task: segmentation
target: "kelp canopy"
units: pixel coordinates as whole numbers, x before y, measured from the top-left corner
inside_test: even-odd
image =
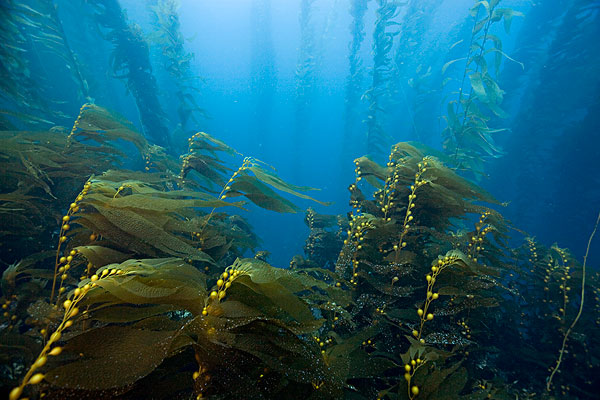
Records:
[[[85,104],[72,127],[31,132],[1,131],[3,242],[6,254],[24,255],[4,272],[2,279],[3,322],[0,328],[2,351],[2,384],[12,399],[38,397],[62,399],[88,397],[135,399],[209,398],[364,399],[471,399],[551,396],[557,394],[585,397],[596,389],[590,370],[598,364],[598,315],[584,312],[569,339],[567,349],[556,366],[557,355],[580,301],[576,293],[582,270],[566,250],[555,246],[547,250],[528,237],[525,246],[514,249],[509,246],[510,225],[497,210],[500,206],[491,196],[460,176],[427,150],[405,142],[393,146],[386,166],[364,157],[355,160],[356,181],[349,186],[352,211],[346,216],[322,215],[309,208],[305,220],[311,232],[306,245],[306,257],[295,257],[289,269],[278,269],[265,262],[265,251],[248,258],[259,245],[250,225],[234,211],[249,208],[249,202],[266,209],[281,212],[298,212],[288,195],[317,202],[304,193],[312,188],[291,185],[278,177],[272,167],[251,157],[245,157],[223,142],[202,132],[193,135],[181,162],[145,140],[128,121],[96,105]],[[588,277],[585,289],[597,295],[587,307],[598,307],[598,275]],[[239,168],[231,168],[224,155],[240,159]],[[546,384],[554,365],[558,373]]]

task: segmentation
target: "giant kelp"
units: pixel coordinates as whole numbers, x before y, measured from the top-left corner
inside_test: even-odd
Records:
[[[57,249],[23,259],[3,273],[4,315],[8,322],[1,330],[5,364],[22,365],[26,369],[1,375],[4,383],[14,385],[11,399],[40,392],[49,398],[76,398],[93,395],[135,399],[152,393],[155,398],[187,397],[322,398],[504,398],[518,394],[529,395],[542,389],[554,357],[577,310],[565,282],[579,280],[579,268],[564,248],[543,249],[530,238],[528,249],[511,249],[507,243],[510,225],[496,209],[500,206],[490,195],[449,168],[428,149],[407,142],[393,145],[387,164],[380,165],[366,157],[356,159],[356,181],[350,185],[352,211],[347,218],[307,212],[306,222],[311,229],[306,260],[297,257],[290,270],[278,269],[257,258],[244,258],[244,254],[256,247],[256,239],[243,219],[228,213],[247,204],[229,198],[244,198],[268,210],[295,211],[296,207],[274,190],[309,199],[302,191],[309,189],[283,182],[267,164],[246,156],[236,170],[220,156],[242,157],[234,148],[203,132],[193,135],[180,169],[169,156],[150,146],[125,120],[97,106],[85,105],[69,135],[63,130],[60,143],[65,154],[83,149],[104,149],[105,164],[91,164],[95,169],[60,219]],[[590,383],[572,373],[597,362],[590,316],[583,313],[567,343],[581,357],[562,357],[566,369],[554,375],[554,384],[592,390]],[[141,162],[137,171],[117,170],[124,155],[110,144],[120,137],[139,149]],[[544,359],[530,357],[533,350],[550,354]],[[591,276],[588,291],[597,290],[597,277]],[[34,144],[40,147],[53,144],[39,138]],[[38,132],[38,138],[52,135]]]
[[[355,131],[356,123],[358,119],[356,116],[361,94],[365,91],[362,86],[365,73],[359,51],[364,40],[365,36],[364,18],[368,7],[368,0],[355,0],[350,3],[350,13],[353,19],[350,25],[350,31],[353,39],[349,45],[349,52],[348,56],[349,70],[345,88],[344,131],[344,154],[353,149],[353,143],[360,137]]]
[[[540,4],[527,13],[517,41],[514,57],[527,65],[526,74],[519,80],[512,81],[507,78],[517,66],[513,65],[502,74],[501,84],[508,91],[518,93],[508,104],[513,110],[511,128],[513,134],[507,137],[505,146],[508,156],[496,161],[491,169],[508,176],[507,185],[514,194],[510,199],[516,210],[515,216],[529,229],[539,226],[546,232],[560,231],[570,238],[569,247],[586,239],[580,227],[594,217],[595,211],[587,207],[597,200],[598,175],[593,170],[579,167],[585,165],[593,165],[598,156],[598,148],[591,140],[590,132],[596,132],[599,125],[597,116],[599,107],[597,92],[600,82],[598,75],[594,73],[600,67],[600,54],[590,45],[600,33],[600,16],[597,3],[575,1],[562,3],[560,7],[548,7],[547,3]],[[565,214],[563,218],[557,218],[554,225],[549,226],[545,208],[535,207],[536,202],[550,205],[549,213],[560,215],[565,208],[583,211]],[[546,173],[553,178],[546,182],[537,178]],[[514,168],[515,160],[525,160],[519,168]],[[552,238],[540,234],[540,240],[552,242]]]
[[[252,25],[256,27],[252,32],[251,41],[252,39],[251,80],[251,90],[255,97],[256,129],[254,136],[256,141],[262,144],[264,150],[271,140],[270,123],[274,103],[273,100],[275,96],[278,79],[278,75],[276,63],[276,53],[273,38],[272,25],[273,21],[271,0],[255,0],[252,4],[251,19],[252,17]]]
[[[502,51],[502,40],[490,30],[496,22],[504,21],[504,31],[509,32],[513,16],[523,15],[509,8],[498,7],[500,0],[489,2],[476,2],[471,9],[471,15],[474,19],[468,50],[466,57],[449,61],[442,67],[442,74],[454,63],[466,61],[457,93],[457,99],[448,102],[446,120],[447,126],[444,132],[444,147],[447,153],[452,156],[457,168],[466,169],[475,174],[483,174],[482,160],[491,157],[499,157],[501,151],[494,138],[496,134],[507,129],[497,129],[489,127],[488,122],[493,118],[505,118],[506,114],[501,108],[504,92],[497,83],[497,77],[504,57],[516,62]],[[493,64],[488,66],[490,56],[493,55]]]
[[[382,155],[389,141],[389,137],[385,132],[383,121],[386,110],[385,103],[390,97],[390,86],[393,76],[392,50],[394,38],[399,32],[397,27],[398,23],[394,19],[400,11],[399,5],[396,1],[378,0],[377,17],[373,34],[373,70],[370,88],[363,95],[369,103],[367,122],[367,153]]]
[[[0,131],[0,151],[3,161],[1,165],[2,174],[1,209],[3,216],[2,236],[7,254],[14,250],[21,248],[20,239],[26,232],[30,239],[30,245],[38,249],[45,236],[50,235],[51,227],[63,215],[61,209],[75,197],[78,189],[90,175],[119,165],[129,157],[132,163],[136,161],[135,155],[128,157],[114,146],[117,144],[130,143],[139,150],[137,160],[141,162],[141,155],[146,154],[147,142],[131,125],[120,117],[98,106],[84,105],[71,130],[60,127],[53,128],[49,131]]]
[[[38,131],[8,131],[0,133],[1,212],[12,224],[3,231],[2,245],[19,242],[2,277],[1,356],[0,381],[12,400],[23,396],[53,398],[248,398],[457,399],[563,397],[592,398],[598,389],[592,372],[598,365],[598,315],[600,306],[597,274],[586,275],[572,254],[557,245],[546,248],[530,237],[520,248],[510,248],[508,235],[519,230],[501,216],[502,206],[489,194],[459,174],[453,159],[414,143],[396,143],[383,166],[367,156],[355,159],[356,179],[349,187],[352,211],[347,215],[324,215],[308,209],[305,220],[310,232],[305,248],[306,258],[294,257],[288,271],[269,266],[262,251],[249,258],[259,242],[250,225],[235,212],[255,206],[280,212],[301,211],[286,195],[309,200],[309,188],[286,183],[267,163],[245,155],[205,132],[192,135],[187,152],[179,159],[143,137],[129,121],[97,105],[85,104],[72,127]],[[21,239],[34,236],[37,246]]]
[[[425,1],[413,0],[408,3],[401,24],[394,56],[396,79],[395,83],[399,96],[400,103],[406,104],[405,112],[409,117],[411,129],[418,140],[427,143],[429,127],[421,126],[430,122],[429,113],[433,104],[432,100],[436,87],[435,76],[432,72],[432,65],[424,65],[423,60],[435,59],[432,49],[426,46],[427,42],[424,38],[430,29],[438,7],[443,3],[435,1]]]
[[[22,2],[6,1],[0,7],[0,13],[3,23],[0,32],[0,38],[5,44],[0,51],[1,60],[0,73],[3,78],[0,84],[0,97],[7,101],[10,108],[1,110],[3,129],[9,129],[9,123],[18,122],[22,125],[18,128],[47,126],[51,124],[50,119],[68,118],[57,109],[66,99],[56,97],[56,87],[52,87],[52,77],[47,76],[45,65],[57,58],[60,64],[65,66],[64,73],[75,81],[78,101],[86,101],[88,96],[87,83],[80,70],[79,65],[65,34],[54,2],[33,0]]]
[[[224,143],[202,132],[193,136],[182,170],[170,168],[169,156],[150,146],[129,122],[97,106],[85,104],[69,133],[63,129],[56,143],[45,139],[53,133],[8,132],[6,158],[19,167],[14,159],[27,150],[40,157],[22,165],[29,168],[31,185],[56,200],[47,181],[57,174],[49,167],[54,153],[73,162],[82,151],[88,169],[73,174],[72,180],[87,178],[80,193],[73,196],[67,213],[61,218],[53,272],[42,266],[50,261],[47,253],[16,264],[3,275],[3,293],[13,295],[12,322],[4,339],[11,337],[15,325],[30,327],[32,335],[45,337],[46,343],[23,380],[23,385],[40,382],[38,370],[49,357],[58,356],[46,380],[53,386],[49,396],[67,397],[96,392],[136,396],[135,392],[147,388],[146,375],[151,380],[162,372],[158,366],[188,358],[188,363],[201,360],[194,383],[186,389],[202,393],[233,393],[229,387],[213,386],[211,378],[222,383],[232,378],[231,359],[239,362],[238,379],[247,382],[260,374],[266,379],[255,392],[259,398],[289,391],[298,392],[299,399],[314,390],[312,384],[331,380],[317,346],[297,336],[317,329],[324,322],[313,315],[311,308],[325,305],[328,293],[338,292],[338,302],[346,297],[340,291],[308,275],[276,269],[256,259],[235,259],[256,246],[256,239],[242,218],[214,211],[221,207],[242,207],[245,203],[227,201],[228,197],[244,196],[259,206],[280,211],[294,211],[298,208],[270,188],[307,199],[312,199],[301,192],[309,189],[284,182],[264,163],[248,157],[230,179],[218,178],[229,171],[216,152],[238,153]],[[115,148],[115,141],[128,142],[138,150],[141,172],[117,170],[126,154]],[[127,363],[109,363],[115,356],[126,360],[129,353],[146,358],[133,369]],[[127,369],[100,382],[90,379],[91,372]],[[213,291],[208,290],[206,274],[224,270]],[[36,290],[49,294],[50,304],[40,296],[34,299],[27,282],[35,283]],[[332,394],[342,389],[340,380],[327,386]],[[17,181],[27,171],[9,169]],[[256,339],[269,336],[270,340],[258,349]],[[88,353],[89,359],[72,359],[72,354]],[[101,352],[92,351],[100,339],[105,344]],[[3,341],[13,354],[19,350],[12,347],[13,340]],[[210,188],[210,184],[223,187],[217,196]],[[10,398],[18,398],[23,390],[17,387]],[[63,315],[53,305],[63,304],[65,311]],[[82,320],[73,325],[78,314]],[[65,346],[55,347],[60,340]]]
[[[300,4],[300,13],[299,17],[300,31],[300,42],[297,65],[295,73],[296,79],[295,108],[294,112],[295,116],[293,139],[293,147],[299,148],[304,134],[308,131],[310,110],[310,104],[316,91],[315,84],[316,56],[315,39],[315,31],[313,11],[315,0],[302,0]],[[299,168],[300,159],[298,153],[294,153],[296,168]]]
[[[110,1],[91,1],[86,3],[92,8],[92,17],[96,24],[103,29],[104,38],[111,42],[113,46],[110,63],[116,77],[124,79],[128,89],[135,98],[144,133],[155,143],[164,147],[169,147],[170,140],[165,121],[166,116],[160,104],[158,97],[156,80],[153,74],[149,56],[148,45],[139,26],[129,22],[118,1],[112,0]]]
[[[160,0],[154,5],[148,5],[153,19],[152,24],[154,28],[153,41],[160,47],[163,58],[163,66],[173,80],[175,87],[174,93],[177,100],[177,112],[182,130],[187,129],[188,121],[198,125],[199,118],[205,116],[205,112],[198,104],[196,97],[199,91],[198,80],[191,71],[191,62],[194,57],[193,53],[186,51],[184,46],[185,40],[181,32],[178,11],[178,3],[174,0]]]

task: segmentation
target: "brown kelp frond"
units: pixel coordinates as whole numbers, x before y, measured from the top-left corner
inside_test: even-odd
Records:
[[[272,167],[265,163],[252,157],[245,157],[240,167],[227,179],[230,170],[218,157],[218,152],[224,152],[233,155],[241,155],[237,151],[220,141],[203,132],[198,132],[189,139],[189,152],[183,159],[181,177],[186,178],[191,171],[195,171],[202,179],[221,188],[219,198],[224,199],[230,197],[243,196],[258,206],[270,210],[280,212],[295,212],[299,210],[293,203],[276,193],[272,188],[279,190],[300,198],[317,202],[327,206],[329,203],[319,201],[301,192],[317,189],[294,185],[286,182],[275,174]]]
[[[357,176],[357,181],[364,178],[377,189],[374,202],[361,201],[363,211],[382,216],[389,223],[398,223],[416,219],[420,225],[434,227],[442,233],[456,223],[456,218],[464,218],[469,214],[482,212],[489,209],[475,202],[497,203],[490,195],[457,174],[434,157],[429,156],[407,143],[399,143],[393,146],[387,165],[383,167],[364,157],[355,160]],[[350,187],[355,198],[364,198],[356,184]],[[407,208],[406,198],[408,198],[411,209]],[[359,204],[352,204],[356,208]],[[418,195],[419,201],[415,201]]]
[[[2,234],[8,237],[16,237],[22,233],[28,235],[39,230],[40,225],[46,229],[60,219],[61,213],[60,208],[72,198],[88,176],[106,170],[122,159],[117,150],[106,146],[88,146],[75,141],[66,152],[67,135],[63,129],[54,129],[50,131],[0,131],[0,171],[3,177],[3,183],[0,195],[0,212],[5,215]],[[49,232],[38,232],[44,237]]]
[[[218,282],[216,296],[206,290],[206,276],[179,258],[160,259],[133,259],[99,268],[93,276],[83,280],[64,300],[65,316],[38,358],[35,365],[42,366],[51,355],[50,369],[41,376],[33,375],[33,367],[20,388],[38,383],[44,377],[57,392],[73,390],[86,392],[125,393],[148,384],[147,380],[171,359],[181,357],[189,363],[195,357],[200,366],[193,376],[197,392],[230,395],[233,389],[208,381],[209,374],[213,379],[232,372],[242,381],[248,381],[261,374],[267,379],[257,391],[259,397],[293,388],[310,393],[314,384],[326,384],[321,393],[327,398],[339,396],[344,380],[332,374],[317,345],[298,336],[299,332],[312,332],[323,323],[312,314],[308,304],[299,295],[326,287],[323,283],[308,276],[274,268],[265,263],[252,259],[238,260],[223,273]],[[123,356],[139,360],[135,366],[128,366]],[[280,379],[284,375],[287,380],[282,388]],[[238,362],[243,362],[245,369],[238,369]],[[89,379],[102,370],[102,375]],[[84,315],[78,310],[86,308]]]
[[[69,146],[73,140],[88,145],[92,144],[110,146],[115,147],[118,141],[124,141],[133,144],[138,150],[140,154],[146,154],[148,147],[148,142],[135,128],[131,123],[122,117],[103,108],[93,104],[84,104],[81,108],[78,116],[68,137]]]
[[[218,281],[210,296],[210,300],[205,308],[206,314],[243,317],[245,315],[269,315],[281,321],[285,322],[288,327],[298,333],[306,333],[311,332],[319,328],[323,321],[315,319],[310,306],[320,307],[327,296],[322,295],[341,291],[310,275],[272,267],[265,262],[255,259],[237,259],[232,265],[226,269]],[[244,307],[235,310],[238,303],[243,303]]]
[[[228,203],[204,193],[183,190],[167,191],[156,189],[140,181],[130,180],[115,182],[104,180],[100,178],[92,178],[89,193],[80,201],[80,210],[75,216],[74,222],[87,228],[103,239],[103,243],[110,243],[109,247],[134,253],[140,256],[174,256],[212,263],[212,258],[199,249],[194,233],[202,231],[197,208],[213,208],[229,206],[241,207],[242,203]]]

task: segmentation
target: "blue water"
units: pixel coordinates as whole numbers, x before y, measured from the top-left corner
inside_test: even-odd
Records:
[[[352,19],[349,0],[238,0],[204,1],[182,0],[178,12],[186,50],[194,55],[190,71],[200,79],[196,100],[209,116],[179,132],[175,116],[167,122],[175,143],[182,144],[193,131],[205,131],[231,145],[245,155],[251,155],[274,166],[282,178],[297,184],[321,189],[313,195],[320,200],[334,202],[329,208],[299,200],[300,208],[313,207],[320,213],[337,214],[349,211],[347,186],[353,181],[353,159],[368,153],[366,142],[368,100],[359,98],[351,124],[352,139],[347,140],[345,107]],[[503,0],[501,5],[521,12],[525,16],[513,18],[510,35],[498,23],[493,32],[503,43],[502,51],[524,66],[503,57],[497,82],[505,92],[502,105],[508,116],[490,121],[491,126],[508,130],[496,136],[504,155],[485,164],[485,175],[478,183],[507,205],[502,212],[515,226],[548,245],[555,243],[571,249],[580,260],[600,205],[600,116],[600,59],[598,2],[553,0],[540,2]],[[397,71],[383,103],[382,122],[388,146],[399,141],[416,140],[441,150],[446,102],[459,87],[451,84],[441,90],[441,66],[451,58],[463,57],[472,24],[467,11],[473,5],[470,0],[416,1],[424,15],[415,32],[396,35],[390,55]],[[94,102],[121,113],[139,126],[139,112],[123,80],[113,78],[108,66],[111,44],[103,42],[88,43],[90,33],[78,26],[78,8],[60,0],[58,9],[75,53],[88,63],[85,72],[102,78],[89,84]],[[253,207],[247,215],[264,243],[262,247],[272,253],[270,261],[275,265],[285,267],[293,255],[302,253],[302,244],[309,231],[302,222],[303,214],[280,215]],[[163,108],[172,117],[177,109],[172,96],[173,81],[161,66],[160,48],[153,41],[151,19],[145,1],[120,1],[131,23],[137,23],[150,44],[150,56]],[[361,61],[360,90],[365,93],[373,82],[373,33],[379,1],[369,1],[364,20],[364,39],[356,55]],[[50,58],[42,62],[47,76],[57,77],[55,95],[62,101],[58,107],[67,115],[75,115],[80,104],[68,89],[74,83],[61,72],[60,60]],[[303,36],[310,44],[308,52],[312,59],[309,81],[301,81],[296,72],[307,53],[302,53]],[[418,65],[432,70],[425,83],[427,91],[420,93],[409,85]],[[393,20],[401,30],[409,18],[403,5]],[[443,75],[460,79],[464,65],[458,62]],[[309,5],[311,15],[301,31],[301,2]],[[299,111],[298,84],[309,82]],[[598,252],[591,251],[591,261],[599,262]],[[460,40],[464,42],[451,50],[452,44]],[[410,49],[398,57],[398,49]],[[415,109],[418,99],[423,109]]]
[[[182,1],[180,11],[183,36],[195,38],[186,45],[195,55],[195,67],[204,80],[202,102],[212,117],[202,129],[228,142],[245,154],[252,154],[276,166],[281,176],[296,183],[322,188],[316,197],[336,203],[328,208],[314,206],[321,213],[342,213],[347,211],[347,185],[352,181],[353,159],[366,153],[363,142],[347,154],[342,154],[345,84],[348,78],[348,45],[351,39],[349,1],[323,0],[313,2],[310,23],[314,31],[315,89],[307,104],[308,112],[307,130],[301,133],[301,147],[294,147],[296,78],[300,41],[300,1],[230,0],[217,2]],[[600,153],[599,116],[600,47],[593,33],[598,31],[597,7],[594,21],[576,41],[588,55],[584,57],[574,48],[560,60],[550,53],[560,45],[552,41],[564,31],[577,31],[578,26],[569,26],[564,16],[568,2],[503,1],[501,5],[523,12],[525,17],[515,18],[509,35],[502,28],[495,32],[503,41],[503,51],[524,64],[524,69],[504,58],[499,84],[506,91],[504,103],[510,117],[495,124],[510,130],[499,136],[506,155],[487,166],[488,177],[479,182],[500,201],[509,203],[503,212],[515,225],[544,243],[568,247],[581,259],[596,215],[600,209]],[[437,65],[446,57],[449,45],[462,38],[452,37],[473,2],[451,0],[438,7],[430,24],[406,62],[411,64]],[[293,254],[301,253],[301,243],[308,230],[301,224],[301,215],[281,216],[254,209],[250,217],[276,265],[285,265]],[[390,144],[399,141],[420,139],[432,147],[440,148],[440,117],[444,114],[443,93],[434,93],[430,103],[436,106],[420,117],[429,118],[432,129],[416,137],[411,130],[411,103],[397,95],[388,111],[387,130],[391,137]],[[362,87],[368,89],[372,65],[373,27],[377,3],[370,0],[365,20],[365,38],[359,52],[365,73]],[[253,74],[274,65],[276,83],[267,113],[257,109],[259,92],[271,83],[258,80]],[[270,9],[270,19],[266,21],[257,16],[257,9]],[[415,96],[406,82],[409,74],[402,78],[407,98]],[[366,101],[358,105],[362,120],[366,118]],[[367,127],[360,120],[356,129],[364,135]],[[301,153],[300,163],[292,163],[295,153]],[[136,15],[146,13],[142,8],[135,11]],[[265,41],[271,41],[265,49],[260,46]],[[530,35],[537,28],[539,35]]]

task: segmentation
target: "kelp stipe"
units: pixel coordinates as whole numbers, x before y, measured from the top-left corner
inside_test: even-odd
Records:
[[[159,102],[156,80],[153,74],[150,59],[148,45],[143,36],[140,27],[129,22],[118,1],[114,0],[107,1],[91,1],[87,2],[93,13],[92,17],[101,28],[106,30],[105,38],[113,44],[114,48],[110,58],[111,66],[116,77],[124,79],[127,87],[134,97],[136,102],[143,130],[151,141],[168,149],[170,148],[170,137],[165,122],[166,116]]]
[[[490,27],[495,23],[503,20],[505,30],[508,34],[513,16],[522,16],[522,14],[509,8],[498,8],[499,0],[488,2],[476,2],[470,11],[474,21],[467,57],[448,61],[442,68],[442,75],[454,63],[466,61],[456,99],[447,103],[447,114],[443,117],[448,125],[443,133],[445,150],[452,159],[456,168],[465,170],[478,176],[484,174],[482,160],[491,157],[497,157],[502,153],[495,141],[494,135],[507,129],[493,129],[488,126],[488,122],[492,117],[505,118],[507,114],[500,108],[504,93],[496,81],[503,57],[516,62],[502,51],[502,41],[490,32]],[[490,73],[486,55],[494,53],[494,76]],[[467,86],[467,76],[470,82]],[[447,78],[444,83],[451,80]]]
[[[568,338],[573,329],[579,320],[583,311],[585,295],[586,267],[588,257],[591,244],[594,237],[600,221],[600,212],[588,241],[585,254],[583,259],[582,272],[581,295],[579,308],[576,316],[564,335],[561,347],[559,351],[559,356],[554,367],[552,368],[551,373],[546,382],[546,389],[549,393],[552,389],[552,382],[555,375],[558,372],[563,359]],[[565,281],[562,285],[566,285]]]
[[[352,37],[352,41],[349,46],[348,62],[349,66],[349,71],[345,86],[344,130],[343,154],[345,155],[357,147],[354,142],[361,136],[356,132],[358,123],[357,112],[363,90],[363,83],[365,72],[359,52],[365,37],[365,28],[364,20],[368,5],[369,0],[352,0],[350,3],[350,8],[349,12],[353,19],[350,25],[350,29]]]
[[[200,91],[197,79],[192,72],[191,63],[195,55],[185,50],[185,40],[181,32],[178,10],[178,2],[174,0],[160,0],[154,5],[148,2],[148,7],[151,12],[152,24],[155,29],[153,33],[153,41],[161,48],[163,66],[173,80],[175,88],[174,93],[177,100],[177,112],[182,129],[186,131],[189,121],[198,124],[201,117],[206,117],[206,113],[197,103],[196,96]]]
[[[362,96],[367,99],[369,104],[367,120],[367,153],[375,155],[380,155],[384,152],[389,140],[382,121],[385,109],[385,103],[390,97],[390,86],[393,76],[392,50],[394,37],[398,34],[398,29],[389,28],[399,24],[393,21],[400,11],[399,5],[396,1],[378,0],[377,18],[373,35],[373,73],[370,87]]]

